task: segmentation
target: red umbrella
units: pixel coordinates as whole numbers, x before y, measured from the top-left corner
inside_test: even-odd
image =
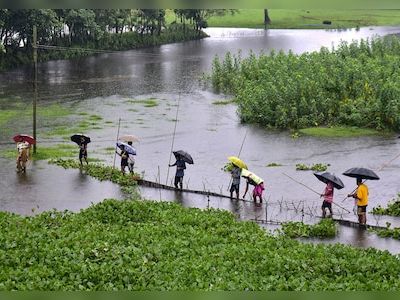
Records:
[[[31,136],[22,134],[19,134],[15,136],[14,135],[13,140],[18,143],[19,142],[26,142],[30,144],[36,144],[36,140]]]

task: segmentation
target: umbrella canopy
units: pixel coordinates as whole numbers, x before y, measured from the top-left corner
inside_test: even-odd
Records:
[[[232,156],[228,157],[229,162],[230,161],[236,166],[242,169],[246,169],[247,171],[248,167],[247,166],[242,160],[235,156]]]
[[[259,184],[263,182],[263,179],[252,172],[251,172],[246,169],[242,168],[241,175],[242,177],[249,178],[255,182],[257,184]]]
[[[122,142],[118,142],[115,144],[119,147],[123,147],[126,152],[131,155],[136,155],[136,149],[132,146]]]
[[[351,168],[343,173],[343,175],[355,178],[367,179],[372,180],[378,180],[380,179],[377,174],[373,171],[369,169],[365,168]]]
[[[139,140],[136,136],[132,135],[125,135],[123,136],[122,136],[118,139],[125,142],[139,142]]]
[[[16,142],[26,142],[30,144],[36,144],[36,140],[31,136],[22,134],[19,134],[15,136],[14,135],[13,140]]]
[[[90,136],[89,138],[88,136],[81,134],[76,134],[71,136],[71,141],[72,141],[78,144],[79,145],[83,143],[83,144],[87,144],[91,142]]]
[[[173,153],[177,159],[177,156],[181,156],[184,161],[189,164],[193,164],[194,162],[191,156],[191,155],[186,152],[182,150],[177,150],[179,151],[173,151]]]
[[[323,172],[325,173],[314,173],[315,176],[321,181],[325,183],[331,182],[336,189],[340,189],[344,188],[344,185],[340,178],[328,172]]]

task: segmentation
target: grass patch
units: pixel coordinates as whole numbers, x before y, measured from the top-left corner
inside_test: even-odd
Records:
[[[274,29],[289,29],[342,28],[352,28],[375,25],[377,26],[390,25],[400,25],[400,10],[349,10],[321,9],[312,10],[296,9],[268,9],[271,20],[271,24],[267,28]],[[263,19],[264,21],[264,13],[263,9],[240,9],[238,14],[232,15],[228,15],[221,17],[213,17],[208,20],[208,26],[213,27],[255,28],[264,28]],[[322,22],[326,20],[331,21],[332,25],[324,25]]]
[[[44,160],[56,158],[69,157],[77,156],[79,151],[77,146],[72,145],[68,144],[58,144],[52,147],[48,147],[38,146],[35,154],[31,153],[33,160]],[[17,156],[17,149],[7,149],[0,152],[0,156],[10,159],[15,159]]]
[[[143,104],[145,108],[146,107],[154,107],[159,105],[158,100],[155,98],[151,98],[147,99],[139,100],[133,99],[125,101],[128,103],[135,104]]]
[[[218,105],[226,105],[235,103],[235,101],[233,100],[217,100],[215,101],[211,104]]]
[[[266,167],[279,167],[283,165],[278,163],[273,162],[268,164],[267,163]]]
[[[104,118],[99,115],[90,115],[88,119],[88,120],[93,121],[98,121],[103,119]]]
[[[319,137],[355,137],[362,136],[381,135],[385,133],[372,129],[361,128],[355,127],[348,127],[337,126],[333,127],[312,127],[299,130],[302,134]]]

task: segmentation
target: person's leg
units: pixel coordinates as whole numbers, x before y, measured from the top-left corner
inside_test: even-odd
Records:
[[[322,206],[322,217],[325,218],[326,216],[326,211],[324,206]]]
[[[180,189],[183,189],[183,177],[180,177],[179,184],[180,182]]]
[[[175,176],[174,183],[175,188],[177,188],[178,190],[179,177]]]

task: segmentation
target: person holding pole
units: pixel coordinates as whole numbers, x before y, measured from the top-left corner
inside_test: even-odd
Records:
[[[320,197],[324,197],[324,199],[322,205],[322,217],[325,218],[326,216],[326,208],[328,208],[330,213],[330,217],[332,217],[333,214],[332,209],[333,196],[334,192],[334,187],[332,182],[328,180],[323,194],[320,195]]]
[[[233,168],[231,172],[232,179],[232,183],[230,189],[230,198],[233,199],[233,193],[235,190],[236,194],[236,198],[238,201],[239,197],[240,180],[241,172],[241,168],[233,164]]]
[[[121,158],[121,170],[122,174],[125,174],[125,169],[128,165],[128,161],[129,155],[127,151],[126,151],[124,146],[122,145],[119,146],[119,147],[121,151],[120,154],[117,150],[116,152]]]
[[[176,161],[175,163],[171,165],[171,164],[168,165],[169,167],[176,166],[176,171],[174,183],[176,189],[177,188],[178,190],[178,184],[180,185],[180,189],[183,189],[183,185],[184,169],[186,169],[186,165],[184,160],[182,159],[181,155],[177,154],[176,155]]]

